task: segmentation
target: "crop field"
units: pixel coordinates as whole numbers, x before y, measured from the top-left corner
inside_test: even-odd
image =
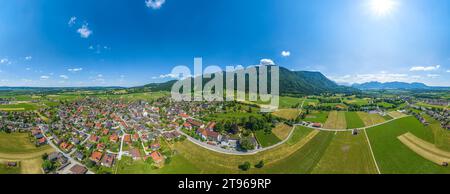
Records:
[[[4,105],[0,105],[0,110],[3,111],[23,111],[36,110],[40,107],[38,105],[31,103],[19,103],[17,104],[12,104]]]
[[[371,114],[364,112],[357,112],[358,115],[363,122],[365,126],[372,126],[377,124],[382,123],[386,121],[381,115],[377,114]]]
[[[300,113],[300,110],[298,109],[280,109],[277,111],[272,113],[273,115],[281,118],[290,120],[295,119],[297,118]]]
[[[363,122],[357,113],[358,112],[345,112],[345,116],[347,125],[347,128],[350,129],[360,128],[365,126],[364,122]]]
[[[443,151],[438,148],[433,144],[420,139],[410,133],[406,133],[398,137],[399,140],[405,145],[413,151],[424,158],[437,164],[438,165],[442,165],[445,163],[450,163],[450,152]]]
[[[289,134],[292,130],[292,127],[287,125],[283,123],[276,126],[276,127],[272,129],[272,133],[277,137],[282,140],[286,139],[289,135]]]
[[[347,128],[346,117],[345,112],[331,111],[329,114],[328,118],[324,125],[324,128],[331,129],[345,129]]]
[[[363,129],[358,135],[354,135],[350,132],[340,132],[336,134],[320,161],[314,169],[312,173],[324,174],[322,173],[331,174],[376,174],[377,172],[376,166],[371,154],[368,143],[366,139]]]
[[[304,105],[307,106],[305,105],[315,106],[319,104],[320,103],[318,99],[306,99]]]
[[[259,130],[254,133],[258,141],[261,145],[263,147],[268,147],[273,145],[281,141],[277,136],[272,133],[272,131],[266,132],[263,130]]]
[[[323,111],[311,111],[311,113],[307,115],[306,116],[304,120],[304,121],[311,122],[324,123],[326,122],[328,118],[329,112]]]
[[[234,173],[232,174],[241,173],[283,173],[276,170],[282,167],[277,164],[281,163],[305,146],[312,140],[316,138],[320,131],[313,130],[315,131],[303,127],[299,127],[295,129],[293,136],[289,139],[288,143],[269,150],[264,151],[254,155],[242,156],[222,154],[205,149],[194,144],[188,141],[179,142],[174,145],[175,151],[181,155],[193,164],[199,169],[201,169],[201,173],[221,173],[225,174]],[[241,165],[243,162],[248,161],[253,165],[262,160],[265,162],[265,167],[261,169],[257,169],[253,168],[248,171],[243,171],[238,169],[238,165]],[[292,165],[300,165],[297,160],[289,160],[288,163]],[[312,150],[313,146],[311,146],[311,152],[316,150]],[[285,168],[289,171],[289,166]],[[319,143],[324,141],[317,140]]]
[[[113,173],[118,174],[196,174],[201,173],[201,170],[197,168],[191,163],[182,156],[178,154],[176,154],[171,158],[171,162],[169,164],[165,164],[163,168],[154,168],[150,165],[146,163],[142,160],[136,161],[129,157],[123,157],[122,160],[118,161],[117,165],[114,167],[115,169]]]
[[[351,98],[353,99],[348,99],[343,101],[349,104],[353,104],[361,106],[366,105],[370,104],[369,103],[368,99],[362,98]]]
[[[381,173],[386,174],[398,174],[396,173],[405,174],[416,173],[421,174],[434,173],[432,174],[441,173],[450,173],[450,168],[446,168],[438,165],[420,156],[403,144],[397,137],[409,132],[421,139],[428,142],[434,142],[434,137],[432,131],[423,126],[415,117],[405,117],[379,126],[367,129],[367,133],[377,162],[380,169]]]
[[[392,111],[388,113],[389,116],[395,119],[396,118],[404,117],[406,115],[402,113],[397,111]]]

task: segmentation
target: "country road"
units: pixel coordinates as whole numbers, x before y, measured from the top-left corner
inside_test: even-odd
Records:
[[[252,155],[275,148],[285,143],[290,139],[294,131],[297,126],[301,126],[312,129],[321,131],[338,132],[347,132],[355,130],[364,130],[386,124],[394,121],[400,119],[407,117],[410,117],[410,115],[406,115],[406,116],[396,118],[380,123],[373,125],[360,128],[348,129],[334,129],[316,128],[299,124],[294,124],[287,138],[278,143],[268,147],[252,150],[250,150],[246,152],[240,152],[242,151],[224,149],[218,146],[210,145],[206,143],[193,138],[181,130],[181,125],[177,130],[178,132],[186,136],[189,141],[195,144],[204,148],[218,153],[230,155]],[[304,102],[304,100],[300,107],[300,110],[302,110]]]

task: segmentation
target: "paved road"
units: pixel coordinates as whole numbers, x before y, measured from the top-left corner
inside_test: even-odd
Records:
[[[189,141],[206,149],[216,152],[229,155],[252,155],[268,150],[272,149],[279,146],[283,144],[290,139],[295,129],[296,125],[294,125],[287,138],[278,143],[268,147],[252,150],[245,152],[234,150],[224,149],[218,146],[214,146],[198,140],[186,134],[182,131],[181,130],[181,125],[177,130],[177,131],[186,136]],[[304,100],[298,109],[302,110],[305,100]]]
[[[59,147],[54,144],[48,137],[46,137],[45,133],[42,133],[43,135],[47,140],[48,144],[54,148],[54,149],[62,154],[66,157],[68,158],[68,162],[70,162],[70,165],[64,168],[63,171],[63,172],[67,172],[67,170],[71,168],[73,166],[77,164],[83,166],[85,166],[79,162],[71,157],[70,154],[67,154],[63,152],[63,151],[59,149]],[[95,174],[92,171],[88,170],[87,174]],[[70,153],[73,153],[76,149],[75,147],[74,150]]]
[[[337,132],[347,132],[355,130],[366,130],[366,129],[386,124],[402,118],[408,117],[411,115],[406,115],[408,116],[405,116],[389,120],[382,123],[376,124],[371,126],[367,126],[362,128],[348,129],[334,129],[316,128],[299,124],[294,124],[292,129],[287,138],[286,138],[280,142],[271,146],[254,150],[250,150],[246,152],[240,152],[242,151],[224,149],[218,146],[210,145],[204,142],[198,140],[186,134],[182,131],[181,130],[181,125],[177,130],[177,131],[186,136],[188,140],[197,145],[209,150],[220,153],[230,155],[254,155],[261,152],[272,149],[281,145],[288,141],[292,135],[294,131],[297,126],[301,126],[316,130],[324,131]],[[304,100],[300,108],[301,109],[303,108]]]

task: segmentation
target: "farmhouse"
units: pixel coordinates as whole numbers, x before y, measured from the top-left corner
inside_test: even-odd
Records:
[[[199,135],[205,140],[215,141],[220,142],[222,137],[218,132],[213,131],[201,128],[199,128],[196,133]]]
[[[155,151],[151,153],[150,156],[156,164],[159,164],[163,162],[164,160],[164,156],[160,153],[157,151]]]

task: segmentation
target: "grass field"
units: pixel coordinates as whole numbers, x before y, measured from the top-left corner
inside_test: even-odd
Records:
[[[199,169],[201,169],[201,173],[221,173],[225,174],[246,173],[276,173],[276,169],[281,168],[277,164],[282,162],[291,156],[309,143],[308,142],[316,138],[320,131],[314,131],[303,127],[299,127],[294,130],[292,138],[287,141],[289,142],[272,149],[258,153],[259,154],[245,156],[227,155],[207,150],[188,141],[179,142],[174,145],[175,151],[181,155],[193,164]],[[238,165],[242,164],[243,162],[248,161],[253,165],[262,160],[265,162],[265,167],[261,169],[257,169],[253,168],[248,171],[242,171],[238,169]],[[297,165],[298,161],[294,160],[288,160],[293,165]],[[271,169],[276,167],[275,171]],[[282,173],[282,171],[278,172],[278,173]]]
[[[432,131],[423,126],[418,120],[413,117],[406,117],[388,123],[383,125],[367,129],[368,136],[376,159],[380,169],[381,173],[388,174],[398,174],[396,173],[405,174],[414,173],[423,174],[446,173],[450,173],[450,168],[441,167],[423,158],[412,151],[396,138],[399,136],[409,132],[421,139],[430,142],[434,142],[434,137]]]
[[[0,174],[19,174],[21,173],[20,168],[21,167],[9,167],[0,160]]]
[[[296,119],[300,113],[300,110],[298,109],[280,109],[277,111],[272,113],[274,116],[289,120]]]
[[[331,111],[328,116],[328,118],[324,125],[324,128],[331,129],[345,129],[347,128],[346,117],[345,112]]]
[[[396,118],[398,118],[406,116],[406,115],[400,112],[396,111],[392,111],[388,113],[389,116],[395,119]]]
[[[406,133],[398,137],[399,140],[405,145],[413,151],[424,158],[428,160],[433,162],[438,165],[442,165],[445,163],[450,163],[450,152],[443,151],[438,148],[433,144],[425,141],[417,137],[410,133]]]
[[[324,123],[326,122],[328,118],[329,112],[323,111],[311,111],[311,113],[307,115],[306,116],[304,120],[304,121],[311,122]]]
[[[30,140],[27,133],[9,133],[11,134],[0,132],[0,153],[5,154],[20,154],[33,152],[37,152],[41,151],[46,150],[50,147],[46,146],[36,147]]]
[[[281,141],[281,139],[279,138],[270,131],[271,132],[266,132],[263,130],[259,130],[254,133],[258,141],[262,147],[268,147],[273,145]]]
[[[287,125],[283,123],[282,124],[278,124],[275,128],[272,129],[273,134],[277,137],[282,140],[286,139],[291,131],[292,131],[292,127]]]
[[[376,174],[377,172],[376,166],[371,154],[368,143],[363,130],[360,134],[354,135],[350,132],[341,132],[336,134],[320,161],[314,169],[312,173],[325,174]]]
[[[366,105],[370,104],[369,103],[368,99],[357,98],[353,98],[349,100],[345,100],[343,101],[349,104],[353,104],[361,106]]]
[[[345,112],[345,116],[346,120],[347,128],[350,129],[360,128],[365,126],[364,122],[361,119],[357,113],[358,112]]]
[[[152,166],[146,163],[142,160],[136,161],[129,157],[123,157],[122,160],[118,161],[117,166],[116,165],[117,171],[113,173],[122,174],[197,174],[201,172],[201,170],[197,168],[182,156],[177,154],[173,156],[170,163],[161,168],[157,169],[152,168]]]
[[[365,126],[372,126],[377,124],[382,123],[386,121],[381,115],[377,114],[370,114],[366,112],[357,112],[358,115],[363,122]]]
[[[23,111],[36,110],[40,107],[38,105],[30,103],[19,103],[17,104],[12,104],[4,105],[0,105],[0,110],[3,111]]]
[[[55,150],[49,146],[45,146],[37,147],[29,140],[28,134],[22,133],[13,133],[9,134],[5,133],[0,133],[0,163],[3,161],[20,161],[20,168],[14,169],[14,173],[31,174],[38,174],[42,173],[41,168],[42,161],[41,156],[45,153],[50,153]]]
[[[450,131],[442,128],[440,123],[441,122],[437,121],[428,115],[426,114],[422,114],[422,115],[429,123],[428,128],[433,132],[435,141],[434,142],[437,147],[444,150],[449,151],[450,151]]]
[[[416,105],[428,108],[436,108],[445,109],[449,109],[449,106],[445,106],[435,105],[428,104],[421,102],[417,103]]]

